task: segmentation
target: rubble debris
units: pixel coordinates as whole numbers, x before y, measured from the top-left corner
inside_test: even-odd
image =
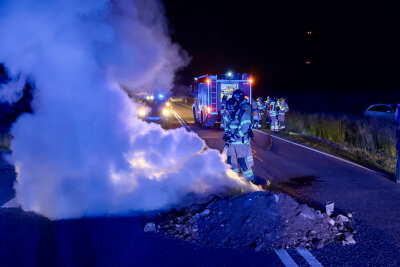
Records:
[[[326,213],[328,216],[331,216],[334,210],[334,202],[330,202],[325,205]]]
[[[156,231],[156,227],[154,223],[150,222],[151,223],[147,223],[144,228],[144,232],[154,232]]]
[[[170,212],[165,215],[158,228],[158,233],[207,246],[243,249],[252,249],[258,252],[274,248],[305,247],[321,248],[332,242],[337,242],[344,245],[355,244],[354,235],[356,231],[352,229],[353,219],[342,215],[331,218],[327,213],[322,213],[304,204],[299,203],[291,197],[283,193],[275,194],[265,191],[259,191],[251,193],[214,200],[206,204],[201,208],[187,208],[178,214]],[[148,229],[156,229],[150,225]],[[334,211],[330,207],[328,211]]]

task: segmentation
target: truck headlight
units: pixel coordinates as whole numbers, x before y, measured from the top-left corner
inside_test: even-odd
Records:
[[[168,117],[170,115],[170,111],[167,109],[163,109],[162,114],[166,117]]]
[[[141,117],[145,117],[146,115],[146,110],[144,109],[140,109],[139,112],[139,116]]]

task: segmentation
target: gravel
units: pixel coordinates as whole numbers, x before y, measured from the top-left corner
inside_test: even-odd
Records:
[[[164,215],[158,226],[153,223],[146,228],[155,231],[160,234],[200,244],[206,246],[242,249],[253,249],[258,252],[268,250],[272,248],[311,247],[319,249],[332,242],[337,242],[343,245],[355,244],[354,235],[356,231],[352,229],[353,217],[343,215],[329,216],[304,204],[299,203],[291,197],[283,193],[275,194],[265,191],[259,191],[242,195],[216,199],[204,205],[197,205],[184,209],[179,212],[171,211]]]

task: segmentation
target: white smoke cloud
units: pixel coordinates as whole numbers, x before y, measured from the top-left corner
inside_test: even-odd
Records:
[[[26,78],[21,76],[16,76],[16,77],[10,80],[5,84],[0,84],[0,102],[7,102],[11,104],[13,104],[19,100],[23,95],[23,91],[26,83]]]
[[[155,0],[128,1],[90,0],[41,0],[3,0],[0,4],[0,34],[2,41],[0,48],[0,59],[12,73],[21,73],[34,79],[35,87],[33,94],[33,114],[23,114],[12,127],[13,140],[11,160],[17,168],[16,196],[23,209],[37,212],[54,219],[167,208],[178,203],[186,194],[193,192],[203,195],[223,192],[228,188],[241,186],[239,178],[231,174],[216,150],[204,150],[205,143],[195,134],[186,132],[182,129],[163,131],[159,125],[147,123],[137,119],[136,108],[119,86],[123,85],[132,90],[170,90],[176,70],[188,64],[188,57],[177,44],[173,44],[167,34],[162,4]],[[13,91],[7,84],[3,89]]]

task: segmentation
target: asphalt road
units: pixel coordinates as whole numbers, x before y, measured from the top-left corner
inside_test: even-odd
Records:
[[[323,208],[326,202],[333,201],[335,205],[335,213],[346,214],[352,212],[355,220],[355,229],[359,232],[355,235],[356,245],[343,246],[336,244],[331,244],[321,249],[312,251],[313,254],[322,265],[327,266],[400,266],[400,185],[396,184],[383,174],[374,171],[305,147],[286,141],[279,137],[272,137],[273,144],[269,152],[264,146],[267,142],[267,134],[255,131],[255,142],[251,143],[255,160],[254,173],[271,181],[272,185],[271,190],[278,190],[287,193],[316,208]],[[174,101],[174,110],[200,137],[204,139],[209,147],[222,150],[224,143],[221,138],[223,133],[218,127],[202,129],[194,123],[191,107]],[[175,127],[179,126],[177,121]]]
[[[0,266],[286,266],[290,266],[291,259],[299,266],[310,266],[302,256],[294,249],[257,253],[250,249],[245,251],[230,249],[200,247],[194,244],[143,232],[144,224],[154,219],[154,214],[130,214],[123,217],[105,217],[70,220],[51,221],[34,213],[27,213],[17,208],[0,208]],[[274,137],[270,152],[265,149],[266,135],[256,131],[256,142],[253,146],[255,157],[255,173],[272,181],[272,189],[286,192],[315,207],[321,207],[328,201],[335,201],[336,212],[343,213],[354,212],[357,244],[343,247],[337,244],[330,244],[322,249],[310,251],[323,266],[400,266],[399,240],[399,221],[400,187],[381,174],[336,159],[279,139]],[[174,109],[190,129],[198,133],[211,148],[222,149],[222,131],[217,128],[202,129],[194,125],[190,107],[174,102]],[[14,197],[12,185],[15,180],[14,168],[2,159],[0,163],[0,204],[2,205]],[[171,128],[181,127],[181,123],[173,118],[171,122]],[[285,265],[279,257],[283,257]]]
[[[167,238],[154,233],[143,233],[144,225],[158,218],[156,214],[127,214],[123,216],[88,218],[52,221],[31,212],[25,212],[18,208],[7,208],[3,206],[15,197],[13,186],[16,178],[15,169],[3,159],[8,155],[3,153],[0,158],[0,212],[0,266],[14,266],[18,267],[27,266],[67,266],[168,266],[284,266],[276,252],[256,253],[254,249],[242,250],[202,247],[195,244],[171,238]],[[293,250],[288,250],[295,258],[299,254]]]

